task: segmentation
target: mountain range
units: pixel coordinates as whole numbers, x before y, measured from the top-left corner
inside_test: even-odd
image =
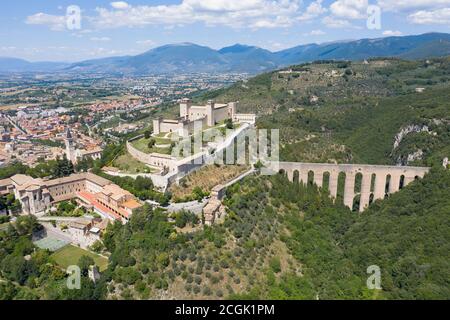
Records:
[[[58,72],[124,74],[132,74],[136,75],[207,72],[211,73],[222,72],[243,72],[255,74],[290,65],[319,60],[360,60],[375,57],[396,57],[406,59],[418,59],[450,55],[450,34],[444,33],[428,33],[420,35],[387,37],[374,39],[366,39],[319,44],[312,44],[302,45],[276,52],[272,52],[258,47],[238,44],[218,50],[191,43],[174,44],[161,46],[135,56],[110,57],[73,63],[49,62],[30,62],[21,59],[0,57],[0,72],[6,73],[19,72]]]

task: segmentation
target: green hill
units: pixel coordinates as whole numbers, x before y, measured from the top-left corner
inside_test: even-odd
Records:
[[[315,188],[289,183],[284,175],[249,177],[227,190],[228,215],[223,225],[216,225],[188,234],[175,232],[175,226],[167,220],[166,214],[146,208],[133,216],[127,225],[116,224],[109,227],[105,239],[105,245],[112,253],[108,270],[104,275],[109,284],[97,289],[107,297],[117,299],[149,298],[202,299],[217,298],[314,299],[448,299],[450,295],[448,262],[450,257],[450,172],[437,167],[421,181],[416,181],[385,201],[376,201],[364,214],[360,215],[339,204],[333,204],[326,191],[319,191]],[[376,265],[381,271],[381,290],[368,290],[366,283],[368,278],[367,267]]]
[[[259,115],[258,127],[280,129],[282,143],[281,158],[288,161],[337,162],[425,165],[436,164],[450,154],[450,104],[450,58],[411,62],[394,59],[374,59],[367,62],[322,62],[291,67],[282,72],[278,71],[261,75],[244,82],[240,82],[229,88],[210,93],[197,98],[202,101],[213,98],[219,101],[240,101],[240,112],[255,112]],[[400,133],[412,126],[414,130],[403,135]],[[394,147],[395,138],[400,137],[399,145]]]

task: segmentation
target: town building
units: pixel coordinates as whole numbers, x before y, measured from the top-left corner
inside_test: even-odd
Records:
[[[128,221],[135,210],[142,206],[138,200],[129,192],[114,184],[110,181],[94,174],[90,173],[79,173],[67,177],[50,180],[36,179],[29,176],[19,174],[15,175],[8,179],[0,180],[0,192],[3,194],[14,193],[16,198],[21,202],[23,214],[43,215],[55,204],[59,202],[75,199],[84,207],[91,210],[105,218],[112,220],[118,220],[124,223]]]
[[[79,161],[89,158],[92,158],[93,160],[100,159],[102,154],[102,148],[95,148],[91,150],[79,149],[76,148],[74,138],[70,129],[67,128],[64,139],[65,144],[66,148],[66,156],[68,160],[75,164]]]

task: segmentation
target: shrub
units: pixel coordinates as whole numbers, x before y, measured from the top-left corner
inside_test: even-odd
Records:
[[[281,266],[280,259],[278,257],[275,257],[271,258],[269,263],[270,267],[274,273],[278,273],[281,272]]]
[[[203,290],[203,294],[207,296],[210,296],[212,293],[211,289],[209,287],[205,287]]]

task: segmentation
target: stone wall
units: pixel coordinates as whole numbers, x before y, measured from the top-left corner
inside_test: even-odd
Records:
[[[244,122],[253,124],[256,123],[256,115],[254,114],[235,114],[233,118],[233,121],[236,122]]]
[[[164,167],[168,167],[170,172],[177,172],[177,159],[169,155],[160,154],[154,153],[149,154],[141,151],[132,146],[132,141],[142,138],[142,136],[139,136],[127,142],[127,148],[128,152],[131,156],[139,161],[148,165],[161,168]]]

